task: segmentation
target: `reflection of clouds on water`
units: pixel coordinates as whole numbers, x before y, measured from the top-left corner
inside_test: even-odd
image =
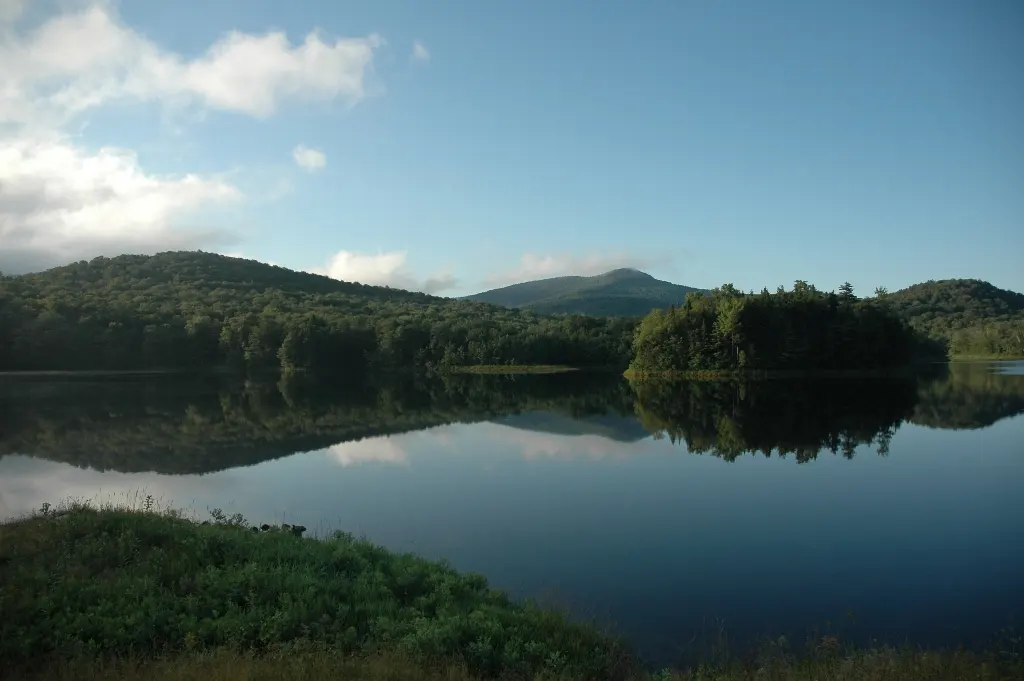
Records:
[[[96,504],[117,503],[141,504],[146,495],[151,495],[158,506],[195,510],[201,515],[205,515],[208,503],[215,503],[229,512],[232,486],[244,495],[245,480],[227,471],[213,475],[168,476],[155,473],[119,473],[111,471],[102,472],[26,456],[14,455],[0,458],[0,518],[17,517],[38,509],[45,503],[56,504],[71,499],[91,502]]]
[[[207,517],[207,509],[218,507],[229,513],[240,512],[248,518],[276,520],[302,496],[301,489],[339,467],[354,475],[356,470],[376,464],[392,469],[415,469],[417,460],[445,466],[444,461],[490,470],[502,460],[551,461],[575,461],[624,460],[642,453],[662,449],[664,444],[651,440],[627,444],[593,434],[567,435],[527,430],[491,423],[448,425],[417,432],[339,443],[321,451],[295,455],[249,467],[235,468],[202,475],[168,475],[151,472],[135,473],[103,472],[27,456],[11,455],[0,458],[0,518],[14,517],[37,510],[44,503],[56,504],[72,498],[84,501],[141,504],[146,495],[152,495],[158,506],[191,509],[199,516]]]
[[[406,467],[410,466],[410,451],[414,458],[419,451],[427,449],[433,450],[452,451],[457,450],[458,444],[453,426],[441,426],[421,431],[367,438],[360,440],[340,443],[330,446],[325,450],[330,460],[346,468],[357,464],[374,463],[382,463]]]
[[[648,451],[652,449],[651,443],[644,441],[627,444],[597,435],[563,435],[532,431],[496,424],[480,424],[479,428],[486,433],[486,437],[511,446],[518,450],[524,459],[535,460],[544,458],[601,460],[606,459],[627,459],[642,451]]]
[[[375,462],[406,466],[408,465],[408,455],[398,443],[396,438],[387,436],[376,438],[369,438],[357,441],[336,444],[328,448],[326,452],[331,459],[343,467],[347,467],[357,464]]]

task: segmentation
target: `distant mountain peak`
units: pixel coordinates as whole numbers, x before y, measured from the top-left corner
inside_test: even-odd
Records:
[[[638,269],[626,267],[627,268],[619,268],[611,270],[599,276],[606,277],[617,277],[642,278],[654,280],[653,276]]]
[[[595,276],[567,276],[523,282],[469,296],[469,299],[492,304],[526,309],[543,314],[580,314],[598,316],[642,316],[657,308],[666,308],[684,303],[687,294],[698,289],[659,280],[649,274],[634,268],[616,268]]]

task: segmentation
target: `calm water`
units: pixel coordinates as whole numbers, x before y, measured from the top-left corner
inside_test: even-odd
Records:
[[[800,641],[812,628],[830,626],[844,639],[939,645],[982,645],[1024,615],[1024,363],[963,364],[914,380],[771,381],[748,384],[686,384],[646,387],[636,393],[614,376],[476,377],[311,392],[283,383],[232,384],[214,378],[0,378],[0,516],[17,515],[70,496],[103,500],[148,492],[169,505],[240,512],[255,522],[297,522],[324,533],[337,528],[487,575],[495,586],[611,624],[654,662],[684,661],[723,628],[738,649],[758,636],[783,634]]]

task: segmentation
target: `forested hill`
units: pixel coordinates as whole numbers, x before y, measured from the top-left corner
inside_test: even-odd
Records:
[[[149,256],[129,255],[81,262],[35,274],[0,278],[0,370],[181,368],[232,365],[253,369],[314,370],[318,375],[359,372],[372,368],[397,368],[506,363],[626,366],[634,323],[624,320],[575,317],[547,318],[525,311],[346,282],[241,259],[200,252],[170,252]]]
[[[983,355],[1024,356],[1024,294],[1002,289],[983,281],[968,278],[924,282],[884,296],[884,301],[890,308],[914,327],[932,337],[948,341],[953,355]]]
[[[161,253],[153,256],[139,255],[124,255],[112,258],[99,257],[89,262],[81,261],[42,272],[5,279],[35,290],[52,291],[81,288],[97,293],[120,295],[128,291],[144,289],[150,294],[175,296],[187,288],[194,295],[208,295],[220,290],[224,296],[228,291],[256,294],[269,291],[279,291],[286,294],[335,294],[354,295],[373,300],[403,300],[427,304],[444,300],[421,293],[336,280],[326,276],[297,271],[256,261],[201,252],[182,251]]]
[[[559,277],[525,282],[472,295],[468,299],[502,306],[528,309],[541,314],[567,313],[600,316],[644,316],[653,309],[683,304],[688,293],[700,290],[659,280],[643,272],[633,269],[618,269],[592,277],[574,276]]]
[[[972,279],[949,279],[922,283],[888,294],[885,298],[892,309],[914,326],[936,337],[949,337],[953,331],[983,323],[1017,320],[1024,320],[1024,294],[998,288],[988,282]]]

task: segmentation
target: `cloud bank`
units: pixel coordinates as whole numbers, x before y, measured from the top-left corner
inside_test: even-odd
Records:
[[[310,32],[300,44],[293,46],[282,31],[256,35],[230,31],[192,61],[163,49],[119,21],[108,5],[97,3],[82,10],[56,16],[26,36],[6,35],[0,45],[0,61],[5,65],[0,80],[4,93],[0,110],[1,122],[65,121],[75,114],[117,100],[126,99],[198,106],[241,113],[256,117],[270,116],[285,99],[328,100],[338,98],[354,104],[365,96],[364,81],[375,50],[382,43],[378,36],[327,40],[317,31]]]
[[[61,135],[46,138],[18,137],[0,139],[0,270],[11,275],[38,270],[105,253],[144,252],[167,248],[189,248],[232,241],[231,234],[225,230],[201,226],[186,227],[176,224],[178,218],[208,206],[240,201],[243,193],[223,179],[193,175],[158,176],[143,172],[133,151],[111,147],[89,152],[75,146]]]
[[[286,102],[339,100],[352,106],[366,96],[365,82],[375,51],[382,42],[378,36],[331,39],[314,30],[294,46],[282,32],[255,34],[228,31],[197,58],[189,59],[159,46],[121,22],[109,3],[97,2],[52,16],[30,31],[20,33],[15,22],[27,3],[0,0],[0,165],[0,271],[17,274],[99,255],[206,247],[231,241],[231,233],[208,222],[212,210],[247,198],[223,176],[204,174],[161,175],[145,171],[133,150],[114,146],[88,147],[68,132],[87,112],[120,102],[157,103],[166,110],[219,110],[262,119],[273,114]],[[296,161],[311,171],[322,167],[326,160],[317,150],[307,150]]]

